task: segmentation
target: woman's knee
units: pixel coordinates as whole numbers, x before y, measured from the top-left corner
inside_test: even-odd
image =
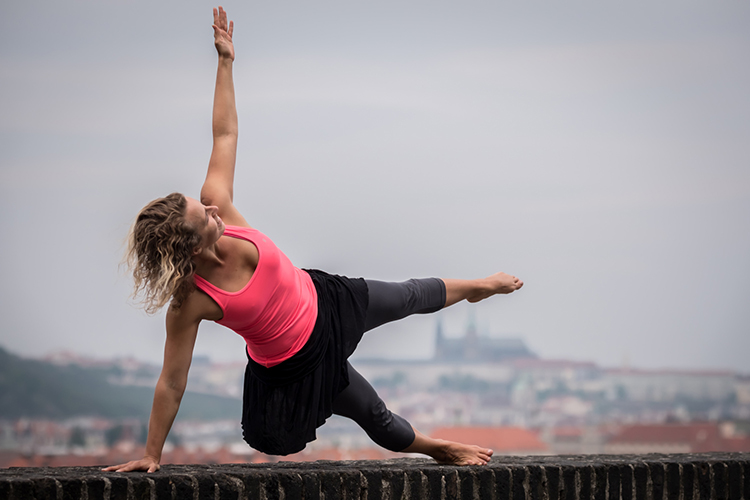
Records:
[[[415,434],[410,424],[403,418],[389,410],[383,400],[378,397],[374,400],[369,400],[358,407],[352,406],[345,411],[343,415],[355,421],[376,444],[391,451],[399,452],[409,447],[415,439]]]
[[[350,384],[333,402],[333,413],[352,419],[362,428],[375,443],[391,451],[400,451],[411,445],[415,437],[413,429],[407,421],[398,415],[390,411],[374,389],[348,362],[347,369],[349,374]]]
[[[422,279],[410,279],[403,283],[407,291],[407,296],[406,300],[408,309],[411,314],[422,314],[435,312],[441,309],[445,305],[446,293],[446,289],[444,281],[438,278],[426,278]]]

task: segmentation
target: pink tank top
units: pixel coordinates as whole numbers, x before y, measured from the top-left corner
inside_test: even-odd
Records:
[[[208,294],[223,310],[223,318],[216,322],[233,330],[245,339],[250,357],[258,363],[266,367],[274,366],[291,357],[303,347],[309,338],[317,317],[317,293],[309,274],[294,266],[269,238],[256,229],[226,225],[224,235],[249,241],[257,247],[259,255],[258,264],[249,282],[238,292],[228,292],[218,288],[196,274],[195,283],[198,288]]]

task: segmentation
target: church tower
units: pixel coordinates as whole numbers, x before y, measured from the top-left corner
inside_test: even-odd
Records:
[[[442,318],[438,317],[437,320],[435,342],[435,350],[434,359],[445,359],[446,349],[445,342],[445,338],[443,330]]]
[[[467,328],[464,340],[464,360],[474,360],[479,358],[481,353],[476,323],[476,317],[473,309],[470,309]]]

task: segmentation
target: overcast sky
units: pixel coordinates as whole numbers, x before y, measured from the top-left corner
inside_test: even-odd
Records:
[[[493,2],[246,1],[223,4],[235,22],[235,80],[240,126],[235,202],[251,225],[268,234],[297,265],[368,278],[400,280],[414,276],[481,277],[503,269],[526,282],[521,292],[385,327],[367,335],[357,355],[430,356],[436,322],[441,317],[447,335],[460,335],[473,313],[481,333],[523,338],[540,356],[646,368],[687,368],[750,371],[750,3],[741,0]],[[163,313],[151,318],[128,301],[130,281],[118,267],[128,226],[144,203],[177,190],[197,197],[211,150],[211,105],[216,66],[210,3],[203,1],[31,1],[0,5],[0,179],[2,258],[0,262],[0,346],[29,357],[65,350],[100,357],[131,356],[160,362],[164,340]],[[223,361],[244,359],[242,339],[220,326],[203,325],[195,351]]]

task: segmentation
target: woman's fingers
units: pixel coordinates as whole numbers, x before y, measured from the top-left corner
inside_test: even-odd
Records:
[[[221,30],[226,30],[226,13],[220,5],[217,10],[217,8],[213,8],[214,25],[218,26]]]
[[[102,471],[128,472],[136,470],[147,470],[147,472],[154,472],[160,470],[160,465],[154,461],[142,459],[143,460],[132,461],[122,464],[110,466],[102,469]]]
[[[132,470],[132,468],[127,468],[132,465],[131,464],[135,463],[131,461],[131,462],[110,466],[103,469],[101,470],[106,471],[113,471],[120,472]]]
[[[223,7],[219,6],[218,9],[216,8],[213,9],[214,21],[213,26],[215,30],[226,32],[229,38],[231,39],[233,32],[233,21],[227,21],[227,14]]]
[[[222,30],[227,31],[227,16],[226,12],[221,5],[218,8],[218,25]]]

